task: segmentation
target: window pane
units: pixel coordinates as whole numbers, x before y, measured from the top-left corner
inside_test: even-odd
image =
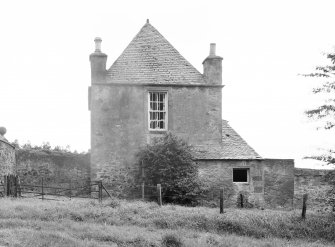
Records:
[[[160,93],[159,96],[159,101],[162,102],[164,101],[164,94]]]
[[[164,114],[165,113],[161,112],[159,114],[159,120],[164,120]]]
[[[163,103],[159,103],[159,105],[158,110],[163,111],[164,109],[164,104]]]

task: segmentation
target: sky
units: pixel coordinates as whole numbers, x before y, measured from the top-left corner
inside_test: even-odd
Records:
[[[6,138],[10,141],[17,139],[20,143],[30,142],[33,146],[48,142],[53,146],[70,146],[71,150],[86,151],[90,148],[90,117],[87,105],[87,93],[90,82],[89,54],[94,51],[94,37],[102,37],[102,51],[108,55],[107,68],[113,63],[143,26],[147,19],[188,61],[202,73],[202,61],[209,55],[209,43],[216,43],[217,55],[223,56],[223,89],[222,110],[223,118],[264,158],[294,158],[297,167],[318,167],[315,161],[302,160],[302,157],[320,152],[320,148],[330,148],[334,146],[334,131],[316,130],[317,124],[306,117],[304,111],[319,104],[323,99],[312,94],[312,89],[319,82],[299,75],[312,72],[315,66],[327,63],[322,53],[335,49],[334,15],[335,1],[318,0],[244,1],[213,0],[201,1],[176,0],[162,1],[157,0],[133,1],[128,0],[118,1],[68,1],[16,1],[0,1],[1,48],[0,65],[1,69],[0,92],[0,125],[7,128]]]

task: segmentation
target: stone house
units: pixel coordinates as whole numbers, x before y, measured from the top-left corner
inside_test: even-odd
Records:
[[[199,177],[214,191],[221,187],[227,188],[227,197],[230,204],[234,204],[241,193],[253,204],[269,206],[287,206],[292,204],[294,189],[294,160],[282,160],[264,159],[243,140],[222,117],[222,57],[216,55],[216,44],[210,44],[209,56],[203,60],[203,74],[194,68],[148,21],[108,70],[106,67],[107,55],[101,52],[101,38],[95,38],[95,52],[90,55],[91,71],[91,85],[89,89],[89,109],[91,113],[91,179],[101,179],[113,185],[113,190],[123,194],[129,193],[129,189],[134,173],[138,172],[138,167],[135,155],[139,148],[149,142],[152,138],[160,136],[169,131],[187,141],[194,146],[196,159],[199,166]],[[216,200],[216,194],[209,194],[209,198]]]

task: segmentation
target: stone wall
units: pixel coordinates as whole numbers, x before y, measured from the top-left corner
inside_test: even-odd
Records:
[[[219,189],[224,188],[225,203],[227,207],[239,206],[240,200],[240,194],[242,194],[245,201],[243,205],[253,207],[284,207],[288,208],[292,207],[292,204],[294,192],[294,160],[287,160],[267,159],[265,160],[236,160],[214,161],[207,160],[198,162],[199,166],[199,174],[201,181],[206,185],[206,201],[212,201],[214,205],[218,203],[219,197]],[[249,168],[249,183],[233,183],[233,168]]]
[[[290,208],[293,206],[294,188],[294,160],[290,159],[265,159],[263,163],[264,163],[264,197],[266,205],[270,207],[281,207]]]
[[[148,92],[153,90],[166,91],[168,95],[168,130],[179,137],[184,139],[191,144],[204,145],[220,144],[222,132],[221,125],[221,87],[199,87],[195,86],[189,87],[180,86],[168,87],[161,86],[101,85],[96,85],[92,84],[90,91],[91,127],[91,175],[92,179],[102,179],[108,184],[113,184],[112,191],[120,191],[119,195],[130,192],[134,174],[138,172],[136,155],[140,147],[148,143],[155,137],[160,136],[166,132],[159,131],[148,131]]]
[[[264,203],[263,191],[264,189],[263,166],[262,162],[257,160],[237,160],[215,161],[208,160],[204,161],[199,161],[199,175],[200,179],[205,186],[206,192],[206,201],[212,201],[215,206],[219,200],[219,189],[224,188],[225,205],[228,207],[234,207],[239,205],[239,195],[242,194],[247,202],[255,206],[262,206]],[[233,168],[249,168],[249,183],[233,183]]]
[[[41,179],[43,176],[45,185],[57,185],[67,184],[71,181],[74,186],[81,184],[84,184],[90,181],[90,163],[89,154],[76,154],[70,153],[45,150],[22,149],[18,149],[16,156],[17,161],[16,170],[22,184],[34,184],[36,185],[41,183]]]
[[[15,149],[12,145],[5,141],[0,140],[0,181],[4,180],[3,179],[3,176],[9,174],[15,174],[16,170],[15,169]]]
[[[327,192],[331,187],[329,183],[327,178],[331,173],[335,174],[335,170],[327,170],[305,169],[300,169],[296,168],[294,172],[295,176],[295,197],[294,204],[295,208],[300,208],[302,204],[302,198],[303,194],[308,193],[308,201],[307,201],[309,209],[320,210],[329,210],[329,208],[325,202]]]

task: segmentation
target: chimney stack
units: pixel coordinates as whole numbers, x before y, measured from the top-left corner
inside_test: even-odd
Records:
[[[91,84],[100,83],[105,83],[106,81],[106,71],[107,73],[106,67],[107,55],[101,52],[101,46],[102,38],[98,37],[94,39],[95,45],[95,52],[90,55],[91,71]]]
[[[221,85],[222,83],[222,62],[223,58],[219,56],[216,55],[216,44],[211,42],[210,46],[210,50],[209,55],[203,62],[203,67],[204,71],[203,73],[206,79],[208,84]]]

